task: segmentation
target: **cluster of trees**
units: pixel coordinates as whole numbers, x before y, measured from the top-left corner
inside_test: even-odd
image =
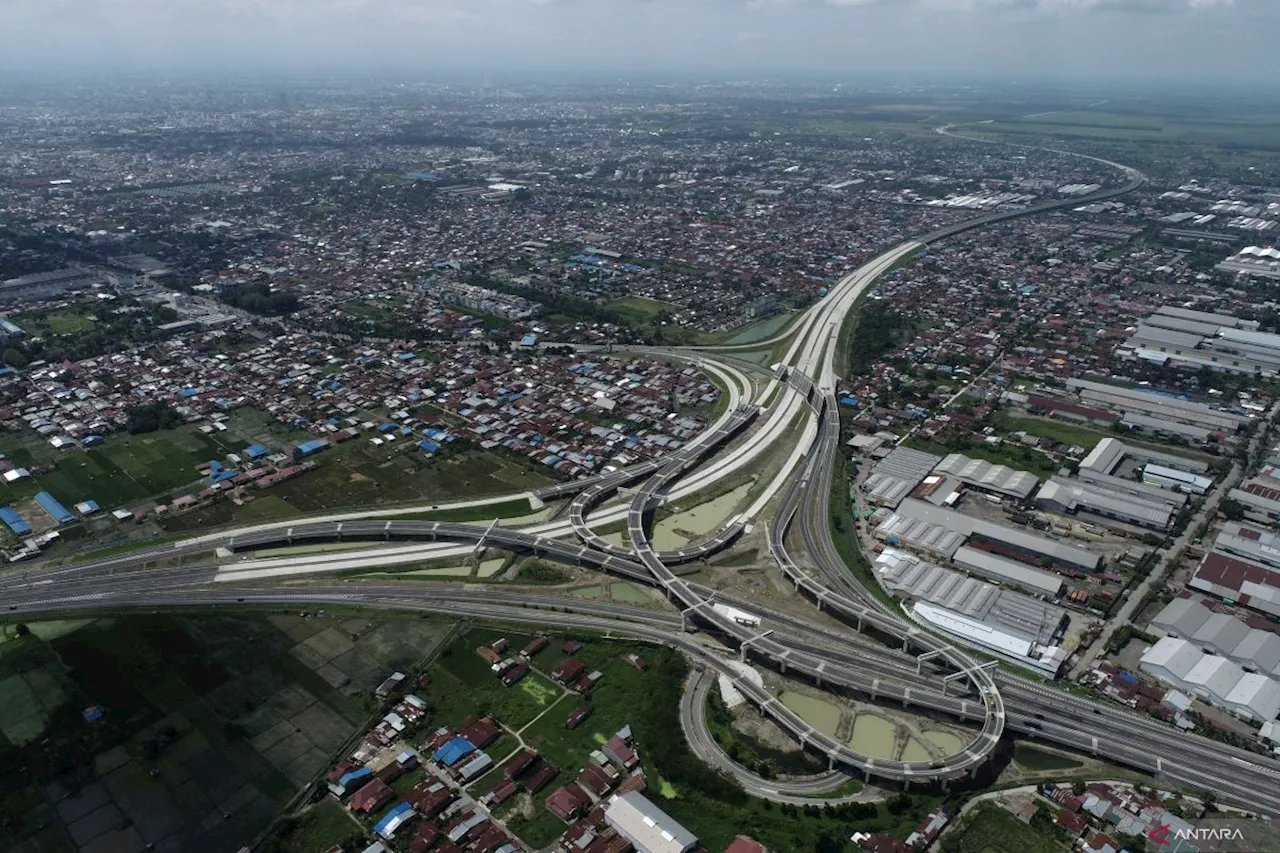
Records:
[[[681,694],[690,670],[684,658],[664,648],[659,655],[650,660],[652,689],[634,698],[632,725],[653,764],[660,770],[662,777],[682,792],[696,792],[698,796],[730,805],[745,806],[749,800],[737,781],[716,771],[692,755],[684,738],[677,735],[681,730],[679,715]]]
[[[166,401],[155,401],[132,406],[126,410],[126,427],[131,434],[139,434],[174,428],[181,425],[183,421],[182,417]]]
[[[220,296],[223,301],[230,305],[260,316],[280,316],[296,312],[300,306],[298,296],[290,291],[274,291],[266,284],[251,284],[227,287],[222,290]]]
[[[912,329],[911,319],[903,314],[892,310],[882,303],[872,303],[863,310],[851,335],[848,348],[848,375],[855,376],[864,373],[881,355],[894,347],[898,340]]]
[[[5,364],[20,369],[35,360],[58,362],[65,360],[78,361],[116,352],[160,339],[163,335],[157,326],[177,320],[177,313],[165,306],[148,307],[116,303],[90,306],[86,312],[93,322],[90,328],[78,329],[74,332],[56,333],[42,329],[38,316],[33,322],[18,321],[31,333],[31,337],[11,342],[0,355]]]

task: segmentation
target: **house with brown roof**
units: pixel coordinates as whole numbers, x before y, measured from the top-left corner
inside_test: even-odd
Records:
[[[760,843],[746,836],[738,836],[725,848],[724,853],[768,853],[768,850]]]
[[[603,745],[602,750],[609,759],[622,769],[629,770],[635,767],[639,762],[638,754],[631,747],[620,735],[615,735]]]
[[[573,686],[574,691],[584,695],[592,690],[603,677],[603,673],[599,670],[595,670],[590,673],[578,679]]]
[[[564,728],[570,729],[574,729],[590,716],[593,710],[592,706],[587,703],[583,703],[575,708],[573,712],[567,717],[564,723]]]
[[[1058,814],[1057,819],[1057,823],[1073,836],[1078,838],[1088,827],[1088,820],[1081,814],[1063,809]]]
[[[539,764],[535,765],[524,777],[521,781],[521,785],[531,794],[538,792],[557,776],[559,772],[558,768],[541,759]]]
[[[353,811],[367,814],[376,810],[387,803],[394,797],[394,793],[381,779],[375,778],[358,790],[349,803],[349,808]]]
[[[458,735],[463,737],[478,749],[483,749],[499,738],[501,734],[501,729],[492,717],[487,716],[481,718],[473,717],[467,720],[458,730]]]
[[[529,673],[530,669],[528,665],[522,663],[510,667],[502,674],[501,679],[504,685],[508,687],[512,686],[520,681]]]
[[[517,783],[513,780],[509,779],[505,779],[496,785],[486,798],[487,803],[494,806],[502,804],[517,792],[519,788]]]
[[[538,636],[529,642],[521,651],[521,655],[527,658],[530,658],[549,646],[550,641],[546,636]]]
[[[425,853],[436,845],[441,836],[441,831],[433,824],[424,822],[419,825],[417,833],[410,843],[410,853]]]
[[[448,805],[453,802],[455,795],[452,789],[444,783],[430,776],[428,779],[411,789],[406,796],[406,800],[413,806],[416,811],[428,818],[434,817],[445,810]]]
[[[579,774],[576,780],[577,784],[589,793],[598,798],[605,796],[619,781],[619,773],[611,767],[606,767],[590,760]]]
[[[583,790],[575,784],[570,784],[557,789],[545,799],[545,806],[562,820],[568,822],[574,819],[585,808],[591,804],[591,800]]]
[[[553,679],[559,683],[564,684],[570,683],[577,679],[585,669],[585,665],[580,659],[574,658],[566,660],[553,670],[551,674]]]
[[[539,760],[539,754],[536,750],[525,748],[516,753],[504,766],[503,770],[504,776],[509,779],[519,778],[524,773],[532,769]]]

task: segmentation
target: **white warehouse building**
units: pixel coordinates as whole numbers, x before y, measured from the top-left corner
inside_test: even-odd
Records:
[[[1185,693],[1211,704],[1223,708],[1244,719],[1260,723],[1272,722],[1280,713],[1280,682],[1261,673],[1247,673],[1235,662],[1219,655],[1207,654],[1190,641],[1173,637],[1164,637],[1143,653],[1139,669]]]

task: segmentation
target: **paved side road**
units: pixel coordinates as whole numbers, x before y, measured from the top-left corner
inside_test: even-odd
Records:
[[[765,779],[733,762],[715,741],[707,726],[704,710],[709,691],[717,687],[716,673],[698,669],[690,672],[680,704],[680,721],[686,739],[695,755],[710,766],[735,778],[749,795],[779,803],[787,803],[799,806],[812,805],[822,806],[858,802],[874,802],[886,798],[884,790],[867,785],[858,794],[839,797],[822,795],[837,788],[851,777],[839,772],[825,773],[802,779]]]

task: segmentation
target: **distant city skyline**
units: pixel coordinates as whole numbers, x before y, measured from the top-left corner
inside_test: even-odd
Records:
[[[1266,0],[315,0],[0,0],[0,67],[7,72],[72,72],[91,69],[294,70],[436,70],[511,72],[527,69],[623,71],[886,72],[974,73],[1014,76],[1265,82],[1274,72],[1270,43],[1280,26],[1280,4]]]

